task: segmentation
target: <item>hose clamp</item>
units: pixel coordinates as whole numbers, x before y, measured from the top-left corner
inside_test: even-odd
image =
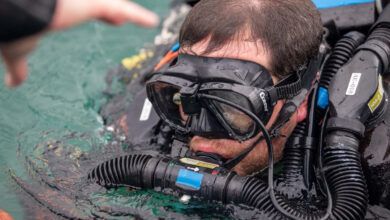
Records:
[[[358,120],[354,119],[349,119],[334,117],[333,117],[329,119],[327,123],[327,130],[328,132],[337,130],[342,131],[352,132],[354,134],[358,137],[360,138],[364,137],[365,129],[365,127],[363,123]]]

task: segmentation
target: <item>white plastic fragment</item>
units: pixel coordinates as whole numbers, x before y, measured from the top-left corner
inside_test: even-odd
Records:
[[[188,204],[191,198],[191,196],[187,195],[183,195],[179,200],[180,202],[184,204]]]

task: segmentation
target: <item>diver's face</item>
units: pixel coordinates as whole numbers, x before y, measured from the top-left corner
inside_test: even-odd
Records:
[[[190,48],[182,48],[180,52],[194,55],[198,55],[214,57],[234,58],[237,59],[247,60],[258,63],[270,70],[270,54],[261,45],[261,43],[256,43],[247,41],[231,42],[225,47],[207,54],[202,53],[206,48],[208,44],[207,39],[196,44]],[[195,152],[199,151],[212,153],[216,153],[228,159],[233,158],[251,146],[263,133],[259,133],[256,137],[241,143],[234,140],[226,139],[209,139],[205,137],[196,136],[191,139],[189,144],[192,151]],[[266,167],[268,162],[268,154],[266,141],[264,140],[257,144],[255,148],[238,164],[232,169],[240,175],[247,175],[260,170]],[[274,156],[276,160],[280,159],[285,144],[288,138],[297,124],[297,113],[294,113],[291,117],[289,122],[281,129],[283,135],[272,139],[274,150]],[[277,116],[283,105],[284,100],[279,100],[275,107],[272,115],[266,127],[269,129],[276,119]],[[278,81],[277,77],[272,76],[274,83]],[[241,123],[239,118],[237,118],[237,125]]]
[[[261,132],[255,137],[241,143],[237,141],[228,139],[209,139],[204,137],[196,136],[191,139],[189,144],[190,148],[193,152],[201,151],[203,152],[216,153],[228,159],[233,158],[244,151],[254,143],[262,134]],[[268,151],[266,142],[263,140],[257,144],[255,148],[238,164],[232,169],[242,176],[248,175],[254,172],[259,171],[266,167],[268,163]],[[279,160],[281,158],[285,143],[297,124],[297,113],[294,113],[291,117],[289,122],[284,126],[281,129],[282,136],[279,136],[271,140],[273,145],[274,155],[275,160]],[[279,101],[277,105],[275,106],[273,114],[270,120],[266,126],[268,130],[276,119],[276,117],[283,105],[283,101]]]

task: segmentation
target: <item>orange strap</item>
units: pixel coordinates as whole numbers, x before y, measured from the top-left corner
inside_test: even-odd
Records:
[[[178,56],[179,52],[177,51],[175,52],[169,51],[159,63],[155,66],[154,71],[158,70],[159,69],[167,63],[169,62]]]

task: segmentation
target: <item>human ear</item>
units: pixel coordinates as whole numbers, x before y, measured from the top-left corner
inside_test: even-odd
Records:
[[[306,118],[308,109],[308,97],[305,98],[305,99],[299,107],[298,106],[297,113],[297,121],[298,123],[303,121]]]

